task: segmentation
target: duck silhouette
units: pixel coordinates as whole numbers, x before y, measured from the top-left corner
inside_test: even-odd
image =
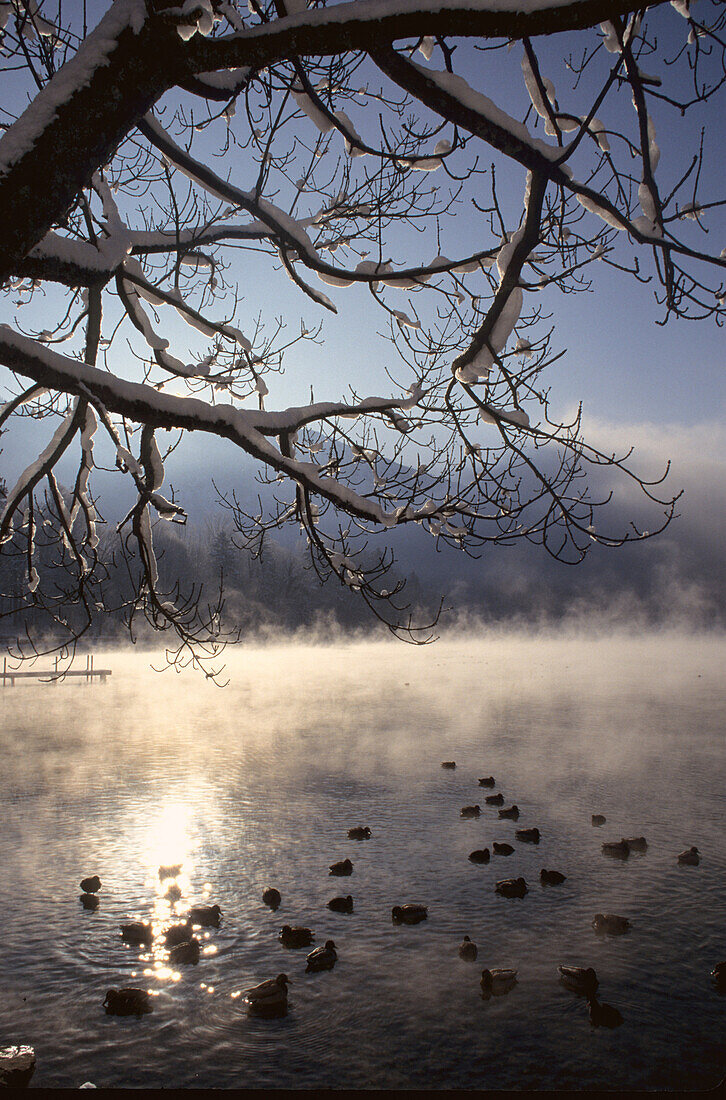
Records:
[[[615,914],[607,914],[597,913],[593,919],[592,926],[596,932],[606,932],[610,934],[624,934],[630,927],[631,923],[629,919]]]
[[[283,1016],[287,1013],[288,1005],[288,986],[290,981],[286,974],[280,974],[275,978],[266,980],[246,992],[244,1001],[250,1014],[265,1017],[276,1017]]]
[[[262,894],[262,900],[264,904],[268,905],[271,909],[275,910],[281,905],[281,896],[280,891],[273,887],[267,887]]]
[[[349,895],[347,896],[338,896],[334,897],[327,903],[327,907],[332,911],[342,913],[349,914],[353,912],[354,906],[353,897]]]
[[[594,994],[588,997],[588,1001],[589,1017],[592,1025],[596,1027],[615,1028],[621,1025],[623,1021],[623,1017],[617,1008],[605,1003],[600,1003]]]
[[[169,956],[170,962],[177,964],[191,964],[196,965],[200,957],[200,941],[195,937],[193,937],[185,942],[181,942],[171,947]]]
[[[571,990],[588,996],[594,995],[598,988],[599,984],[596,972],[592,967],[585,968],[580,966],[560,965],[558,969],[562,982]]]
[[[526,880],[522,877],[514,879],[507,879],[498,881],[495,886],[495,892],[507,898],[523,898],[527,892]]]
[[[555,870],[548,870],[543,868],[540,872],[540,880],[543,885],[557,885],[566,881],[566,876],[560,872]]]
[[[194,906],[189,909],[189,920],[194,924],[204,927],[219,927],[222,911],[218,904],[214,904],[210,906]]]
[[[511,990],[517,982],[517,970],[509,968],[494,968],[482,970],[480,985],[483,997],[487,999],[491,996],[503,995]]]
[[[287,948],[297,948],[311,945],[315,937],[311,929],[300,926],[290,926],[285,923],[280,930],[278,937],[279,941]]]
[[[160,865],[158,869],[158,876],[161,881],[168,878],[176,878],[181,872],[183,865],[182,863],[171,865]]]
[[[402,905],[397,905],[392,907],[392,919],[395,923],[416,924],[426,919],[428,914],[428,907],[424,905],[416,903],[407,903]]]
[[[141,1015],[153,1011],[150,996],[147,990],[133,987],[119,989],[112,988],[107,991],[103,1004],[108,1014],[124,1016],[131,1015]]]
[[[467,961],[475,961],[478,954],[478,950],[476,944],[471,941],[469,936],[465,935],[462,942],[459,946],[458,953],[461,959]]]
[[[192,924],[190,920],[185,922],[172,925],[165,930],[164,935],[164,940],[167,947],[172,947],[188,941],[192,938]]]
[[[630,851],[635,851],[644,852],[648,849],[647,839],[643,836],[622,838],[622,843],[627,844]]]
[[[306,958],[306,971],[317,971],[328,970],[333,968],[338,958],[337,953],[336,946],[333,940],[327,940],[324,946],[321,946],[313,950]]]
[[[141,921],[136,921],[120,925],[122,939],[126,942],[137,945],[151,945],[153,941],[153,932],[150,923]]]
[[[608,842],[604,842],[601,846],[602,853],[607,856],[614,858],[626,859],[630,853],[630,848],[628,842],[621,839],[620,841]]]

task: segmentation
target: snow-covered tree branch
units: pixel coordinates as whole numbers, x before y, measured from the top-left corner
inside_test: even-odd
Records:
[[[0,433],[31,419],[47,423],[46,437],[0,502],[0,554],[21,560],[24,583],[12,612],[43,611],[51,645],[73,643],[110,604],[104,592],[107,558],[93,473],[108,460],[132,489],[134,504],[117,523],[117,542],[132,584],[126,612],[176,636],[171,659],[204,660],[224,637],[221,595],[208,604],[165,574],[153,547],[156,520],[186,521],[184,498],[165,489],[165,435],[216,436],[255,461],[268,488],[253,511],[234,494],[226,498],[241,543],[259,554],[269,531],[288,522],[303,528],[314,570],[349,587],[392,629],[418,641],[431,636],[410,619],[402,583],[385,580],[393,559],[385,546],[373,553],[376,535],[395,545],[395,528],[415,523],[451,549],[476,555],[488,543],[531,540],[562,561],[579,562],[593,542],[614,546],[658,533],[674,515],[674,495],[639,475],[629,456],[606,453],[582,439],[579,413],[565,423],[550,402],[548,371],[560,357],[556,310],[566,294],[596,291],[603,280],[651,282],[663,325],[686,319],[721,325],[726,314],[726,250],[719,247],[726,200],[707,171],[708,112],[717,117],[726,77],[722,0],[637,4],[624,0],[313,0],[112,0],[94,29],[85,27],[84,6],[48,0],[1,0],[0,277],[8,310],[0,334]],[[360,290],[369,295],[370,376],[356,381],[340,363],[333,392],[315,399],[327,317],[360,319]],[[589,466],[635,485],[660,514],[648,529],[610,530],[585,477]],[[283,370],[306,352],[310,401],[281,402]],[[668,120],[686,117],[690,142],[669,141]],[[73,453],[78,464],[70,489],[58,473]],[[287,316],[268,306],[282,294]]]

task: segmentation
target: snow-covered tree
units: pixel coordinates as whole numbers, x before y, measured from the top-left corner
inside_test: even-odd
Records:
[[[93,467],[107,453],[134,488],[134,504],[117,529],[134,591],[128,609],[176,637],[171,659],[204,659],[221,639],[219,605],[203,606],[198,591],[164,590],[152,538],[157,519],[185,522],[184,500],[165,489],[165,456],[179,432],[220,437],[255,460],[272,487],[256,512],[229,497],[239,542],[259,552],[267,531],[289,522],[304,528],[314,569],[348,587],[393,629],[419,640],[400,584],[386,583],[391,551],[373,552],[376,533],[395,545],[395,528],[417,523],[441,544],[475,554],[486,544],[528,538],[562,560],[577,561],[590,546],[649,537],[673,515],[673,500],[630,468],[629,457],[600,452],[581,437],[579,417],[562,424],[550,407],[546,370],[559,356],[555,319],[564,295],[597,287],[601,279],[652,279],[663,321],[724,317],[726,253],[704,232],[723,211],[717,176],[703,171],[707,139],[701,123],[725,85],[722,0],[634,3],[630,0],[238,0],[115,0],[90,6],[75,0],[0,0],[2,87],[0,98],[0,274],[12,323],[0,327],[0,362],[5,370],[0,432],[27,417],[47,422],[46,435],[0,508],[0,549],[24,560],[27,605],[46,613],[53,644],[72,643],[105,608]],[[370,374],[363,385],[340,363],[332,392],[317,397],[327,314],[360,310],[357,287],[369,291]],[[594,464],[628,480],[663,507],[652,530],[611,531],[601,524],[584,475]],[[309,403],[277,408],[280,372],[307,348]],[[299,295],[299,314],[281,319],[270,301],[289,300],[288,277]],[[74,453],[79,457],[73,484],[61,489],[56,467]],[[694,116],[669,142],[669,119]]]

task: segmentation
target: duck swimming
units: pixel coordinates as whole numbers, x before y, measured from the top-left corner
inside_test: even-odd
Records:
[[[639,851],[643,852],[647,850],[648,846],[646,838],[643,836],[636,837],[622,838],[622,843],[626,843],[630,851]]]
[[[349,895],[345,897],[341,896],[337,896],[333,898],[327,903],[327,907],[332,911],[342,913],[349,914],[353,912],[354,905],[352,896]]]
[[[526,880],[522,877],[515,879],[507,879],[498,881],[495,886],[495,892],[507,898],[524,897],[527,892]]]
[[[611,857],[625,859],[629,856],[630,850],[629,844],[624,840],[617,842],[604,842],[601,847],[602,853]]]
[[[163,880],[169,878],[176,878],[181,872],[183,864],[179,863],[180,864],[168,865],[160,865],[158,869],[158,879]]]
[[[171,947],[189,941],[192,937],[192,924],[190,920],[185,922],[172,925],[165,930],[164,935],[164,939],[166,947]]]
[[[275,978],[266,980],[246,992],[245,1003],[250,1014],[265,1017],[271,1017],[284,1016],[287,1011],[287,987],[290,983],[286,974],[280,974]]]
[[[350,876],[353,872],[353,865],[350,859],[347,858],[343,860],[330,865],[329,871],[329,875],[341,877]]]
[[[587,995],[594,995],[599,985],[598,979],[595,970],[591,967],[584,968],[579,966],[560,965],[558,969],[562,982],[573,991]]]
[[[594,994],[588,997],[589,1016],[592,1025],[596,1027],[616,1028],[622,1024],[623,1018],[618,1009],[608,1004],[598,1002]]]
[[[474,850],[469,854],[468,859],[472,862],[480,864],[484,864],[490,862],[490,853],[488,848]]]
[[[488,999],[492,995],[497,996],[502,995],[510,991],[517,982],[517,971],[509,968],[482,969],[480,984],[483,998]]]
[[[194,924],[204,927],[219,927],[222,910],[218,904],[214,904],[210,906],[194,906],[190,908],[188,919]]]
[[[336,946],[333,940],[327,940],[324,946],[319,947],[313,950],[306,958],[307,965],[306,971],[316,971],[329,970],[333,968],[337,960],[337,953]]]
[[[605,914],[597,913],[593,919],[592,926],[596,932],[606,932],[610,934],[624,934],[630,927],[631,923],[628,918],[613,914]]]
[[[129,943],[148,946],[152,944],[153,940],[153,934],[151,926],[148,922],[137,921],[121,925],[121,936],[123,940]]]
[[[462,808],[460,812],[460,816],[466,818],[478,818],[481,812],[478,804],[474,805],[469,805]]]
[[[275,910],[281,905],[281,894],[276,888],[268,887],[262,892],[262,901],[272,909]]]
[[[553,870],[542,869],[540,872],[540,880],[543,885],[555,885],[560,884],[566,881],[566,876],[560,872]]]
[[[347,835],[349,839],[360,840],[369,839],[371,836],[371,831],[369,827],[364,827],[358,826],[349,829]]]
[[[698,847],[693,846],[680,854],[677,858],[678,863],[684,865],[697,866],[700,861],[700,857]]]
[[[498,810],[498,815],[500,818],[507,819],[518,820],[520,813],[517,805],[513,804],[511,807]]]
[[[95,894],[101,889],[101,881],[98,875],[83,878],[80,883],[80,889],[85,893],[90,893]]]
[[[493,776],[482,778],[479,779],[479,786],[488,788],[492,788],[496,785],[495,780]]]
[[[190,939],[172,946],[169,955],[169,959],[171,963],[180,964],[191,964],[195,965],[199,962],[200,954],[200,942],[195,936]]]
[[[519,829],[515,831],[515,836],[518,841],[538,844],[541,836],[539,829],[535,827],[531,828]]]
[[[715,964],[716,965],[711,972],[711,975],[719,989],[726,992],[726,961]]]
[[[129,1015],[141,1015],[152,1011],[152,1005],[148,991],[143,989],[130,987],[119,989],[108,989],[103,1004],[108,1014],[124,1016]]]
[[[504,842],[493,842],[493,850],[495,854],[506,856],[511,855],[515,849],[511,844]]]
[[[504,804],[504,798],[502,793],[499,792],[494,795],[486,796],[485,799],[486,804],[490,805],[501,806]]]
[[[279,941],[287,948],[297,948],[311,945],[315,937],[311,929],[300,926],[290,926],[286,924],[282,926],[278,936]]]
[[[407,903],[403,905],[397,905],[392,907],[392,919],[395,923],[416,924],[427,919],[428,907],[424,905],[416,903]]]
[[[469,936],[465,935],[462,942],[459,946],[458,951],[459,956],[462,960],[469,961],[475,961],[477,957],[478,953],[477,945],[471,941]]]
[[[606,817],[601,814],[593,814],[591,818],[592,825],[598,827],[604,825],[606,822]]]
[[[445,761],[441,763],[441,767],[445,769],[455,769],[456,765],[455,761]]]

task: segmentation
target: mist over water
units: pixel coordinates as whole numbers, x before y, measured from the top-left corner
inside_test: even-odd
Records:
[[[431,647],[413,648],[394,642],[276,643],[227,651],[230,685],[221,691],[197,675],[150,672],[149,656],[127,650],[95,656],[114,672],[107,684],[32,684],[2,689],[0,899],[4,918],[0,1044],[32,1043],[39,1059],[32,1085],[70,1088],[90,1079],[100,1087],[607,1088],[705,1087],[726,1073],[722,1041],[726,1002],[712,987],[709,970],[726,956],[724,745],[726,640],[719,635],[534,633],[454,635]],[[174,970],[158,945],[146,954],[121,942],[118,924],[135,917],[162,923],[204,900],[222,905],[222,925],[206,932],[199,965]],[[564,989],[556,977],[559,962],[596,967],[602,1000],[619,1007],[625,1022],[616,1032],[591,1027],[584,999]],[[237,993],[284,970],[291,978],[289,1016],[280,1020],[250,1019]],[[286,951],[276,940],[282,923],[309,925],[319,944],[333,937],[340,958],[332,973],[305,974],[305,951]],[[107,988],[138,984],[155,992],[153,1013],[139,1019],[107,1016],[101,1005]],[[478,981],[484,967],[517,967],[520,981],[510,993],[485,1002]],[[622,863],[601,855],[601,843],[645,834],[649,850]],[[429,905],[429,919],[415,928],[391,924],[390,907],[409,900]],[[589,924],[596,912],[619,913],[633,922],[625,937],[598,937]],[[477,779],[491,773],[520,821],[500,820]],[[166,902],[157,867],[182,861],[180,901]],[[96,873],[102,878],[99,909],[86,913],[78,901],[80,878]],[[511,841],[516,853],[476,867],[467,854],[496,840]],[[521,900],[494,894],[498,878],[525,876],[530,892]],[[480,946],[476,964],[460,961],[456,950],[465,932]],[[325,907],[331,896],[351,893],[354,914],[334,914]],[[514,829],[537,825],[543,836],[538,847],[516,842]],[[693,844],[703,853],[700,867],[678,867],[676,855]],[[328,865],[349,856],[355,866],[351,878],[329,878]],[[544,888],[538,881],[542,866],[568,875],[562,886]],[[274,914],[260,900],[267,884],[281,889],[282,907]],[[370,841],[347,840],[348,828],[370,825]],[[479,802],[481,818],[461,820],[460,807]],[[605,813],[607,825],[593,829],[591,814]],[[441,770],[441,760],[456,760],[456,771]]]

